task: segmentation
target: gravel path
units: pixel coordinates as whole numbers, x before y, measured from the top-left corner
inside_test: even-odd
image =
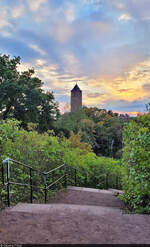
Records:
[[[48,205],[36,204],[18,204],[16,207],[8,209],[2,211],[0,217],[0,243],[11,244],[80,244],[150,244],[150,215],[125,214],[122,210],[123,204],[114,196],[112,192],[104,191],[95,191],[79,189],[70,189],[65,192],[59,193],[56,197],[52,199]]]

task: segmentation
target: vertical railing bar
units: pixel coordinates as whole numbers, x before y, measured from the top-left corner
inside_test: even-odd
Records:
[[[33,200],[33,186],[32,173],[32,168],[30,168],[30,201],[32,204]]]
[[[72,186],[72,171],[71,173],[72,170],[70,166],[69,167],[68,172],[68,176],[71,184]]]
[[[73,185],[72,178],[72,170],[70,166],[69,169],[68,176],[70,180],[71,186]]]
[[[77,186],[77,172],[75,168],[74,172],[75,170],[75,186]]]
[[[10,208],[10,199],[11,201],[10,194],[10,186],[11,182],[10,177],[10,163],[11,159],[7,158],[2,163],[1,174],[2,178],[2,182],[4,185],[5,181],[5,176],[4,163],[6,163],[7,172],[6,175],[7,195],[8,208],[9,206]],[[29,168],[29,174],[30,192],[30,202],[33,203],[33,170],[35,170],[31,167],[27,167]],[[45,173],[43,173],[44,177],[44,187],[43,189],[45,193],[44,194],[45,204],[47,201],[47,174]],[[77,184],[77,171],[78,170],[74,169],[74,173],[73,173],[70,168],[70,174],[72,179],[72,183],[74,179],[74,183],[76,187]],[[67,167],[68,166],[64,165],[64,182],[65,187],[67,187],[68,181]],[[54,179],[52,176],[52,180]],[[16,161],[11,160],[14,162]]]
[[[72,168],[70,166],[70,172],[71,184],[73,187],[74,183],[74,173]]]
[[[46,205],[47,199],[47,180],[46,182],[47,178],[45,173],[44,176],[44,200]]]
[[[2,162],[1,172],[2,178],[2,183],[4,186],[4,163]]]
[[[85,171],[84,172],[85,177],[84,182],[86,188],[87,185],[87,175]]]
[[[52,182],[54,182],[54,174],[55,176],[54,172],[55,172],[54,170],[51,174],[52,178]]]
[[[64,183],[65,188],[67,188],[67,176],[66,163],[64,166],[64,174],[65,178],[64,176],[64,181],[65,185]]]
[[[106,175],[106,188],[107,190],[109,186],[108,183],[108,172]]]
[[[54,184],[55,181],[56,171],[55,170],[51,173],[52,175],[52,181]],[[54,191],[56,188],[56,183],[53,187]]]
[[[9,160],[7,160],[7,199],[8,207],[10,207],[10,171]]]
[[[116,188],[117,190],[119,186],[118,185],[118,176],[116,176]]]
[[[121,180],[119,175],[118,178],[118,189],[121,189]]]

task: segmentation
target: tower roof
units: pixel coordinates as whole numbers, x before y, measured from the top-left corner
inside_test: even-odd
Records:
[[[81,91],[78,85],[76,84],[72,90],[70,91],[72,92],[76,91],[80,91],[81,93]]]

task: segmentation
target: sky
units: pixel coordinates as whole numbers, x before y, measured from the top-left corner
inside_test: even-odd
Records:
[[[12,57],[17,56],[21,56],[21,65],[18,69],[23,71],[33,67],[35,70],[35,74],[44,82],[43,89],[47,91],[53,91],[55,98],[59,103],[60,108],[62,112],[69,110],[70,102],[70,91],[77,82],[83,93],[83,105],[90,107],[96,107],[122,113],[126,113],[134,115],[138,112],[146,112],[145,104],[150,103],[150,0],[12,0],[0,0],[0,54],[8,54]]]

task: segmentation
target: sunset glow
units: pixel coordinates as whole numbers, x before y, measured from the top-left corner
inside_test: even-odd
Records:
[[[1,53],[21,57],[22,64],[19,69],[20,71],[34,67],[36,74],[44,83],[43,90],[49,90],[54,92],[55,99],[59,102],[62,113],[69,110],[70,96],[70,91],[77,82],[83,93],[83,105],[89,106],[95,106],[122,113],[126,113],[134,115],[140,112],[145,112],[145,104],[150,102],[150,14],[150,1],[148,0],[82,0],[41,0],[6,0],[0,2],[1,15],[0,16],[0,44]]]

